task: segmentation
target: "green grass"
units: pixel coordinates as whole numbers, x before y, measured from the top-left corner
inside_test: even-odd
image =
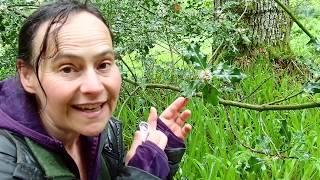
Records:
[[[301,22],[311,33],[315,37],[320,39],[320,5],[318,1],[316,0],[310,0],[306,1],[302,0],[295,0],[291,3],[292,9],[295,13],[298,13],[298,18]],[[295,55],[301,57],[301,60],[312,60],[318,63],[320,63],[320,59],[319,52],[317,53],[316,54],[315,49],[312,45],[307,45],[310,40],[310,38],[294,23],[292,28],[291,35],[291,40],[290,44],[291,48]]]
[[[320,141],[319,135],[320,129],[318,120],[320,116],[318,109],[303,110],[295,111],[278,111],[258,112],[236,108],[231,108],[230,113],[230,119],[234,132],[231,131],[226,115],[225,109],[221,106],[217,106],[205,105],[200,98],[193,98],[187,107],[193,112],[190,122],[193,126],[193,130],[187,141],[187,151],[181,164],[181,167],[177,174],[176,179],[255,179],[259,178],[264,179],[320,179],[320,154],[318,149]],[[285,71],[281,72],[273,70],[272,65],[265,63],[262,59],[254,64],[255,65],[247,69],[248,78],[238,85],[241,90],[237,93],[231,94],[225,94],[225,98],[236,99],[249,94],[268,76],[273,76],[270,80],[265,83],[258,92],[244,101],[248,103],[264,103],[272,101],[301,90],[303,81],[295,74],[289,74]],[[121,112],[120,117],[124,122],[126,129],[126,140],[127,144],[131,141],[130,137],[141,117],[147,118],[148,108],[152,105],[160,108],[160,111],[179,95],[165,90],[161,91],[157,90],[144,90],[137,92],[136,96],[132,96]],[[319,96],[314,97],[304,94],[292,99],[284,103],[299,103],[313,101],[319,98]],[[262,151],[270,155],[279,152],[280,156],[276,155],[272,156],[256,153],[242,145],[242,143],[256,150]],[[280,133],[283,121],[287,123],[286,127],[287,133]],[[291,137],[289,142],[288,136]],[[119,102],[123,102],[122,98]],[[237,138],[233,135],[236,134]]]

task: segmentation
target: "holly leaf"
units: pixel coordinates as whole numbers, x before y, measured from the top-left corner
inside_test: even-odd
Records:
[[[212,74],[213,76],[226,82],[232,83],[236,83],[239,82],[245,78],[246,78],[246,75],[242,73],[241,72],[239,68],[234,68],[226,64],[222,63],[219,63],[214,69],[213,67]]]
[[[310,82],[305,85],[303,90],[307,93],[312,94],[320,93],[320,82]]]
[[[194,81],[190,83],[182,83],[180,86],[182,90],[182,94],[181,95],[186,98],[190,98],[194,96],[196,93],[200,85],[200,81]]]
[[[210,84],[206,84],[202,90],[203,98],[206,103],[209,103],[213,105],[214,106],[218,105],[219,101],[218,94],[219,96],[219,93],[217,89],[218,88],[216,88]]]
[[[188,64],[192,64],[197,69],[204,69],[208,66],[207,63],[207,55],[201,52],[200,49],[200,45],[197,43],[193,43],[189,45],[183,55],[183,60],[187,62]]]

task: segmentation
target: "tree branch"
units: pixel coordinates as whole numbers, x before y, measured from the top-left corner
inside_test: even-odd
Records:
[[[278,110],[299,110],[320,107],[320,102],[305,103],[301,104],[281,105],[269,105],[268,103],[259,105],[260,104],[251,104],[234,101],[222,99],[223,98],[219,98],[219,104],[229,106],[253,110],[261,112],[263,111]],[[148,84],[143,84],[143,87],[148,88],[153,88],[157,89],[158,88],[162,89],[166,89],[178,92],[182,92],[183,91],[179,88],[171,85],[159,84],[152,84],[146,83]],[[123,80],[131,84],[138,86],[140,86],[140,84],[129,79],[123,78]],[[202,97],[202,94],[199,92],[194,95],[197,97]]]
[[[304,32],[308,35],[311,40],[311,42],[315,42],[316,40],[316,39],[302,24],[289,9],[282,3],[278,0],[273,0],[291,17],[291,18]]]
[[[219,101],[220,104],[225,105],[233,106],[235,107],[248,109],[255,110],[260,112],[262,111],[279,110],[297,110],[308,109],[313,108],[320,107],[320,102],[306,103],[301,104],[283,105],[275,105],[261,104],[263,105],[251,104],[243,103],[234,101],[226,100],[220,98]]]
[[[123,63],[127,68],[131,74],[135,81],[136,83],[137,81],[137,77],[136,76],[128,65],[123,59],[121,55],[118,56],[119,60],[121,60]]]

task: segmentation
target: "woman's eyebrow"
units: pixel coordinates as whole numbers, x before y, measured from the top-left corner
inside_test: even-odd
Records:
[[[58,52],[55,58],[54,57],[54,61],[58,61],[60,59],[65,59],[63,58],[70,59],[79,59],[83,60],[84,58],[81,56],[76,54],[70,53]]]
[[[69,52],[65,52],[62,51],[58,52],[55,58],[54,57],[54,61],[56,61],[60,59],[66,58],[71,59],[76,59],[83,60],[84,58],[84,57],[75,53]],[[94,58],[96,58],[103,57],[107,55],[111,55],[114,56],[115,54],[114,50],[112,49],[106,49],[100,52],[95,55],[94,54]]]
[[[111,55],[114,56],[115,54],[114,50],[112,49],[106,49],[100,52],[96,55],[94,56],[97,57],[103,57],[107,55]]]

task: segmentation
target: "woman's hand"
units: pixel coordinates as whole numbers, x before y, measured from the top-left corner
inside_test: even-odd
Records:
[[[167,136],[162,132],[160,130],[156,130],[157,124],[157,112],[155,108],[153,107],[151,107],[150,112],[148,119],[148,125],[149,129],[148,130],[148,134],[145,140],[151,141],[152,142],[157,145],[160,149],[164,150],[167,144],[168,140]],[[125,163],[128,164],[128,163],[133,156],[135,155],[137,147],[143,143],[144,139],[141,131],[136,131],[134,136],[132,145],[127,154],[125,159]]]
[[[175,135],[183,140],[185,140],[191,131],[192,127],[191,125],[186,123],[186,121],[191,115],[191,111],[187,109],[188,110],[183,110],[189,101],[187,99],[183,97],[178,97],[172,104],[167,107],[159,117],[161,120]]]

